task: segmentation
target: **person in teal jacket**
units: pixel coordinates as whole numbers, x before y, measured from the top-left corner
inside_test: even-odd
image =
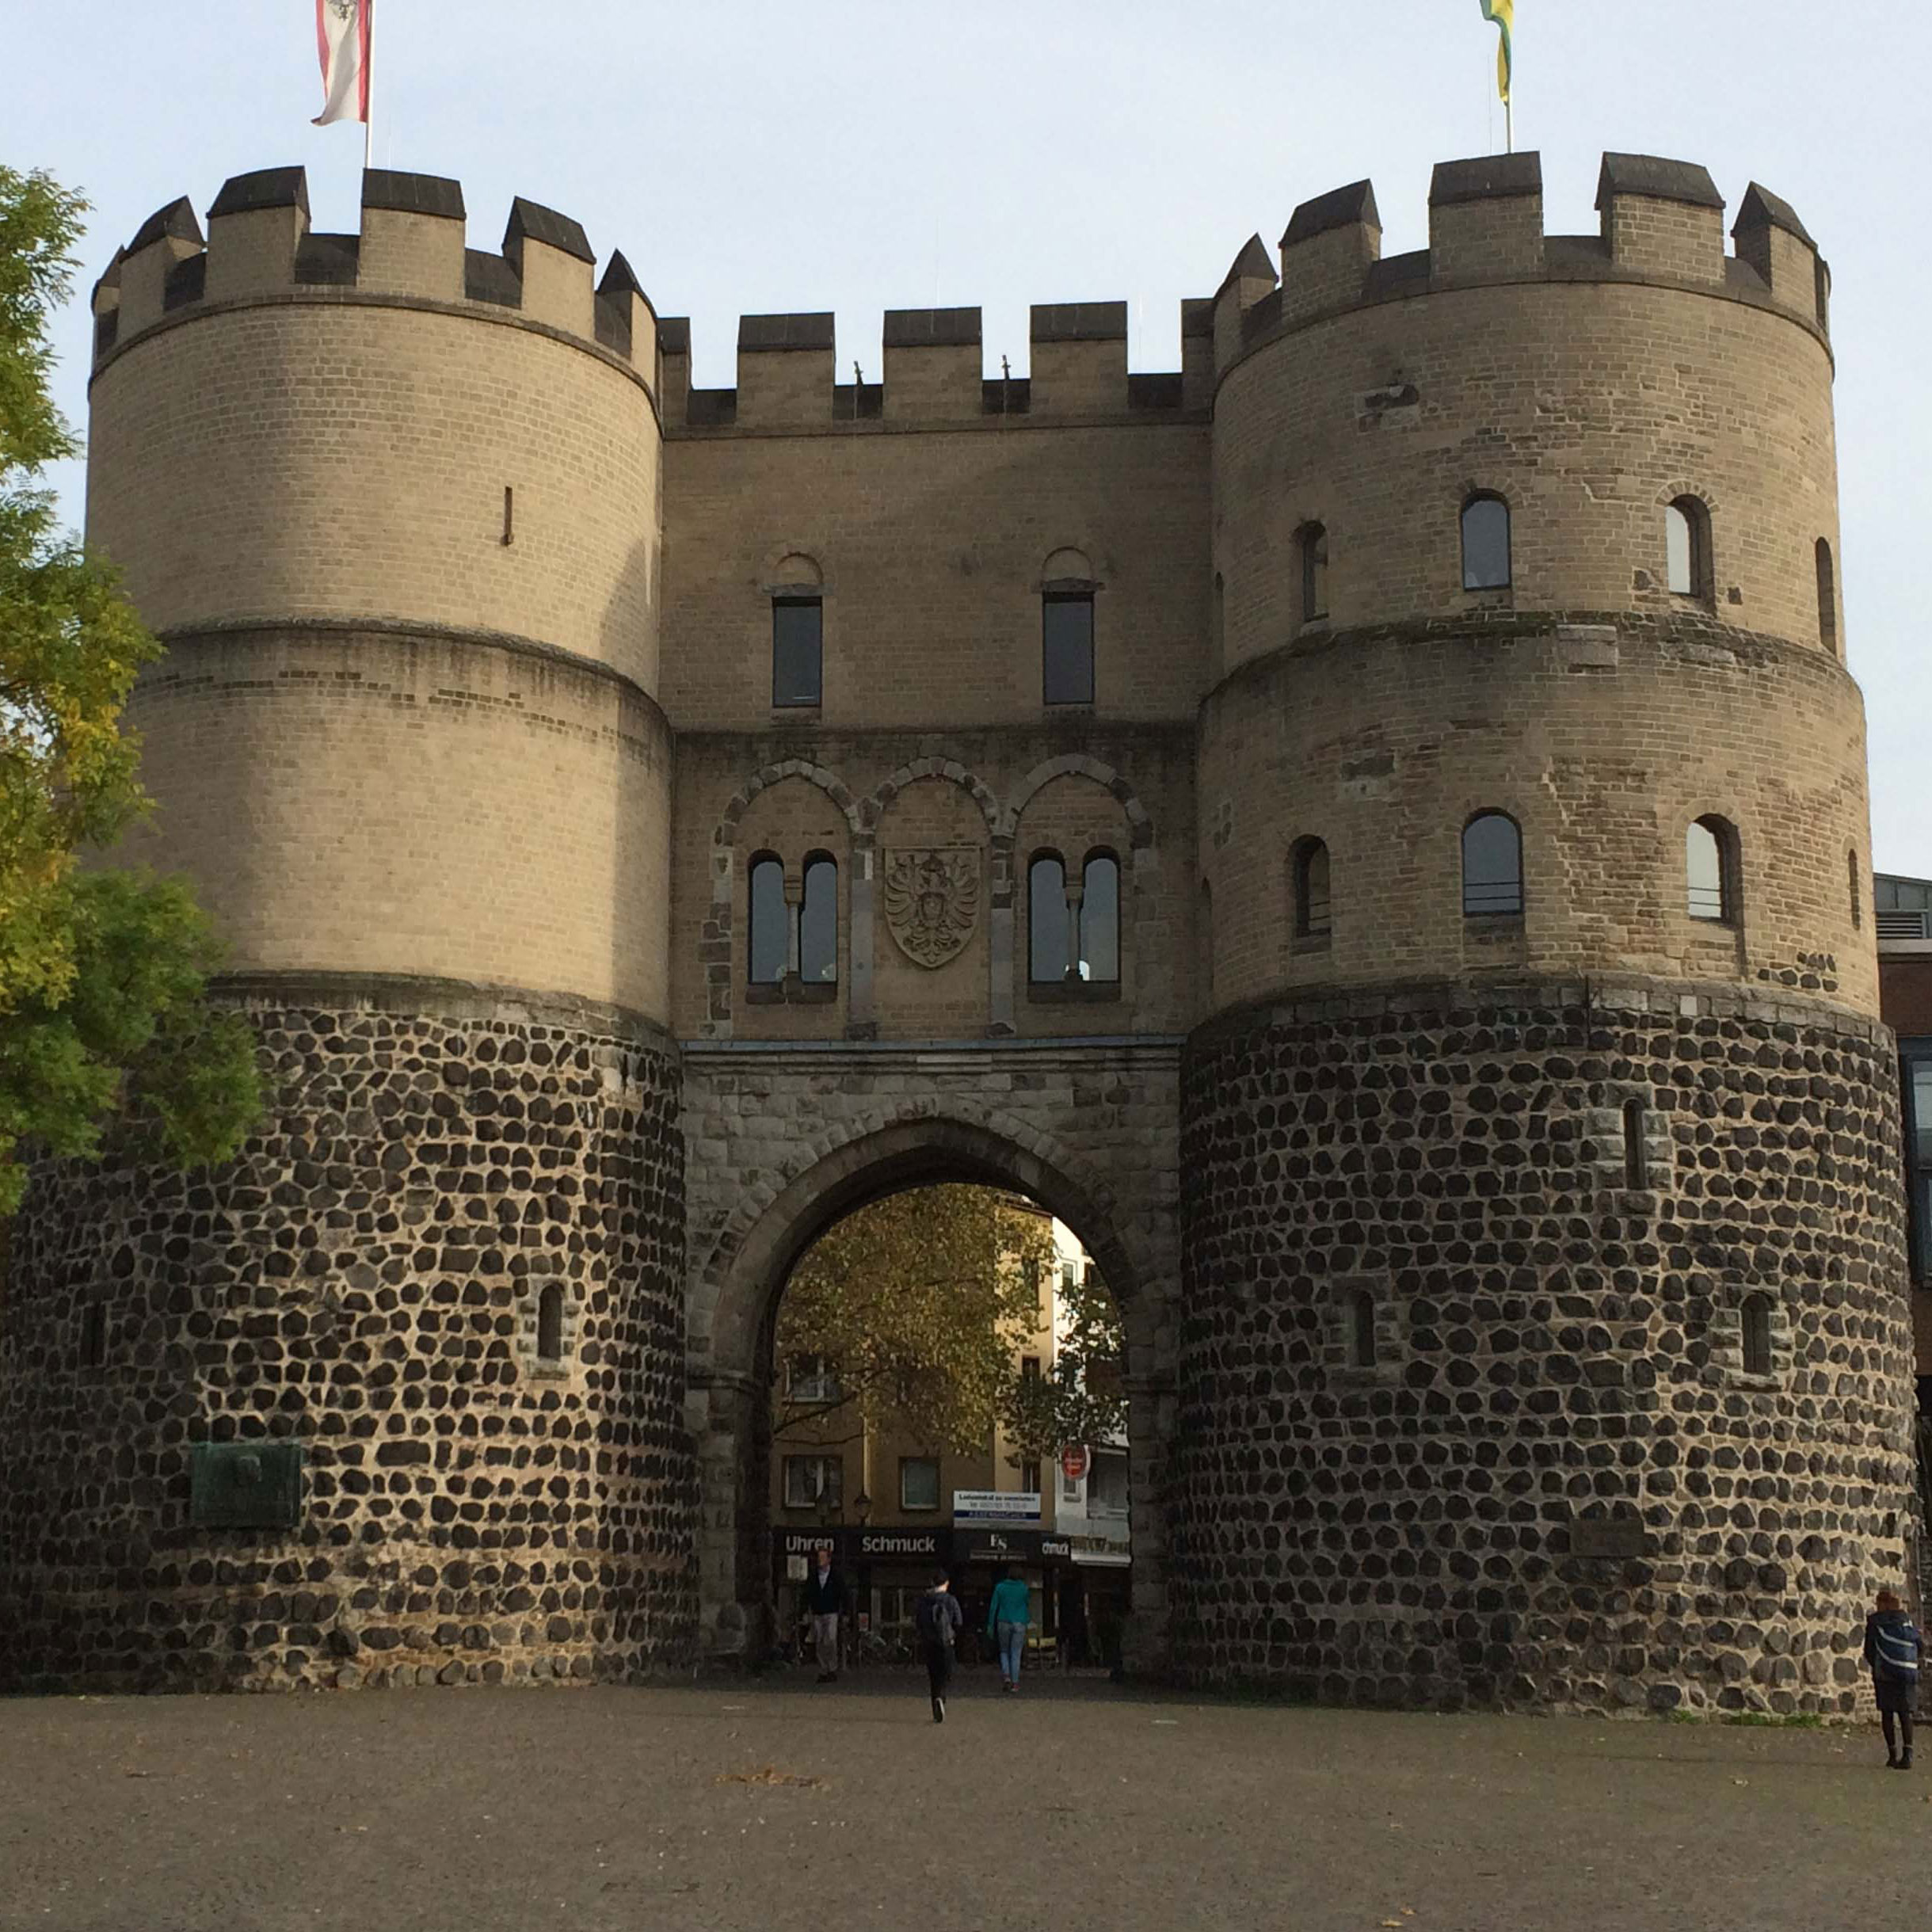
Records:
[[[995,1587],[988,1610],[987,1632],[996,1640],[1004,1692],[1016,1693],[1030,1619],[1030,1592],[1019,1566],[1011,1566],[1005,1578]]]

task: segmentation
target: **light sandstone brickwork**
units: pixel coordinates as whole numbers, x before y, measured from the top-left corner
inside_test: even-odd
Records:
[[[1179,372],[1132,373],[1121,303],[1036,307],[1026,375],[988,377],[977,310],[892,311],[879,384],[850,383],[829,313],[744,318],[734,388],[692,390],[688,333],[562,215],[517,201],[500,253],[469,249],[455,183],[372,173],[359,236],[312,234],[299,170],[238,177],[200,224],[185,202],[158,211],[97,288],[90,521],[172,650],[135,696],[159,813],[143,853],[196,877],[262,1031],[276,1111],[234,1169],[181,1185],[127,1164],[36,1186],[0,1332],[0,1447],[62,1381],[78,1296],[105,1293],[131,1311],[120,1393],[63,1411],[50,1436],[110,1515],[53,1517],[27,1458],[0,1458],[0,1522],[48,1550],[28,1589],[0,1585],[0,1644],[41,1681],[311,1681],[330,1616],[394,1631],[407,1677],[506,1671],[628,1672],[760,1644],[770,1572],[764,1460],[772,1318],[793,1262],[836,1215],[889,1187],[967,1177],[1027,1191],[1075,1228],[1128,1309],[1138,1663],[1189,1677],[1404,1701],[1839,1710],[1850,1689],[1842,1637],[1912,1532],[1896,1156],[1870,934],[1847,889],[1869,857],[1862,714],[1816,566],[1839,552],[1827,271],[1793,211],[1753,185],[1724,254],[1723,200],[1699,167],[1606,156],[1595,234],[1548,234],[1535,155],[1445,163],[1430,185],[1430,249],[1386,260],[1369,183],[1317,197],[1184,312]],[[184,1541],[185,1442],[273,1427],[314,1443],[318,1525],[346,1397],[261,1402],[264,1388],[334,1387],[334,1358],[267,1259],[292,1250],[315,1294],[379,1271],[383,1376],[443,1389],[432,1455],[497,1403],[534,1447],[591,1427],[600,1473],[516,1492],[482,1565],[456,1553],[470,1499],[438,1459],[345,1522],[382,1576],[331,1581],[337,1556],[284,1554],[259,1614],[236,1608],[262,1572]],[[360,1126],[360,1100],[561,1023],[544,1044],[618,1069],[600,1131],[645,1148],[650,1178],[616,1208],[623,1266],[592,1245],[591,1179],[506,1189],[579,1311],[643,1339],[539,1384],[518,1284],[405,1236],[532,1132],[496,1072]],[[1042,850],[1121,862],[1119,984],[1030,981],[1027,865]],[[838,977],[830,989],[748,984],[748,867],[764,852],[838,864]],[[936,968],[914,963],[890,934],[882,867],[933,846],[971,853],[981,885],[968,943]],[[1522,916],[1463,917],[1461,829],[1496,808],[1523,831]],[[1093,703],[1043,703],[1042,594],[1092,587]],[[821,702],[773,707],[772,598],[821,599]],[[1708,814],[1736,829],[1730,919],[1689,916],[1686,828]],[[1511,506],[1511,583],[1463,589],[1459,516],[1476,491]],[[1664,509],[1688,495],[1709,514],[1710,581],[1693,597],[1668,589]],[[471,1364],[413,1313],[474,1274],[495,1341]],[[1295,936],[1289,855],[1307,837],[1329,847],[1332,931]],[[1743,1297],[1774,1297],[1775,1372],[1735,1375]],[[561,1535],[626,1553],[607,1576],[510,1553]],[[1378,1359],[1352,1370],[1336,1309],[1368,1294]],[[1303,608],[1298,535],[1327,532],[1326,608]],[[113,1634],[151,1615],[175,1658],[162,1667]],[[1644,1148],[1622,1147],[1625,1103],[1643,1099]],[[577,1173],[545,1129],[538,1166]]]

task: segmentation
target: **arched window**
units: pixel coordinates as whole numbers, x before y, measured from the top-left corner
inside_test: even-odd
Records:
[[[1117,982],[1119,978],[1119,866],[1111,852],[1097,852],[1088,855],[1083,867],[1083,888],[1079,916],[1080,942],[1078,969],[1081,980],[1099,983]]]
[[[1376,1309],[1374,1296],[1366,1290],[1348,1290],[1343,1302],[1348,1365],[1354,1368],[1372,1369],[1377,1365]]]
[[[838,978],[837,917],[837,867],[829,855],[821,852],[807,855],[803,871],[803,895],[799,915],[799,974],[804,984],[833,984]]]
[[[1639,1191],[1648,1186],[1647,1149],[1648,1107],[1641,1097],[1626,1099],[1623,1107],[1623,1122],[1625,1187]]]
[[[1465,917],[1522,915],[1524,902],[1520,831],[1515,821],[1506,814],[1488,811],[1469,820],[1462,835],[1463,908]]]
[[[749,981],[756,985],[781,983],[787,972],[790,952],[789,913],[785,902],[783,864],[776,856],[768,853],[754,857],[749,872]]]
[[[1292,867],[1294,936],[1298,939],[1326,939],[1332,934],[1330,855],[1324,841],[1311,836],[1300,840],[1293,850]]]
[[[1328,539],[1324,525],[1313,523],[1303,528],[1299,540],[1301,575],[1301,620],[1306,624],[1328,617]]]
[[[1059,983],[1066,980],[1070,957],[1070,936],[1064,863],[1058,853],[1044,852],[1035,855],[1029,867],[1029,977],[1035,983]]]
[[[546,1363],[560,1362],[563,1352],[563,1290],[560,1284],[551,1282],[542,1289],[539,1299],[537,1355]]]
[[[1743,1367],[1747,1374],[1768,1376],[1773,1373],[1774,1363],[1772,1335],[1773,1302],[1770,1295],[1757,1292],[1745,1298],[1741,1315]]]
[[[1678,498],[1667,508],[1665,514],[1668,589],[1674,594],[1706,600],[1712,593],[1709,511],[1700,498],[1687,496]]]
[[[1485,493],[1471,497],[1463,509],[1461,517],[1463,586],[1465,591],[1508,587],[1511,584],[1511,518],[1507,503],[1499,496]]]
[[[1858,853],[1856,848],[1850,848],[1847,856],[1849,898],[1852,924],[1854,930],[1861,929],[1862,923],[1862,873]]]
[[[1821,538],[1816,541],[1815,554],[1819,623],[1821,642],[1835,653],[1838,648],[1838,621],[1835,569],[1831,547],[1827,539]]]
[[[1729,924],[1736,923],[1737,838],[1734,828],[1721,817],[1707,816],[1695,821],[1686,830],[1687,910],[1691,918]]]

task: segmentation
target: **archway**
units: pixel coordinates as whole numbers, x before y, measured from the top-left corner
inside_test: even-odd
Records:
[[[1038,1134],[1015,1135],[961,1117],[928,1115],[880,1125],[825,1152],[724,1236],[693,1276],[691,1399],[701,1486],[699,1593],[703,1641],[714,1656],[759,1656],[769,1642],[772,1584],[768,1496],[772,1333],[778,1303],[794,1267],[818,1237],[856,1209],[894,1193],[942,1182],[977,1183],[1023,1196],[1073,1230],[1117,1298],[1127,1337],[1128,1436],[1136,1611],[1126,1643],[1130,1662],[1139,1668],[1157,1666],[1165,1656],[1165,1522],[1161,1492],[1173,1404],[1158,1368],[1164,1306],[1165,1257],[1147,1252],[1147,1229],[1130,1227],[1111,1188],[1065,1149],[1042,1152]]]

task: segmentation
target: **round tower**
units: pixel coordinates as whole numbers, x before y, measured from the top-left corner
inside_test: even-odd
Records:
[[[1862,704],[1842,661],[1827,269],[1794,212],[1754,185],[1724,253],[1724,203],[1702,169],[1641,156],[1606,158],[1596,236],[1545,236],[1536,155],[1446,164],[1435,173],[1427,251],[1385,260],[1368,183],[1303,205],[1282,239],[1280,279],[1257,241],[1237,261],[1217,301],[1214,459],[1217,681],[1201,711],[1198,760],[1206,1016],[1191,1040],[1183,1110],[1186,1282],[1176,1484],[1177,1655],[1197,1680],[1267,1679],[1334,1698],[1675,1708],[1850,1709],[1862,1675],[1854,1643],[1869,1588],[1900,1573],[1912,1511],[1896,1070],[1876,1001]]]
[[[360,235],[311,233],[301,170],[231,180],[201,230],[185,200],[148,221],[97,288],[88,519],[168,655],[141,679],[131,711],[159,814],[132,856],[191,876],[228,951],[219,996],[243,1004],[261,1035],[269,1115],[237,1163],[189,1177],[115,1164],[43,1176],[17,1227],[0,1382],[0,1541],[13,1551],[4,1671],[66,1683],[220,1685],[619,1675],[681,1655],[692,1640],[694,1477],[684,1417],[682,1147],[667,1001],[671,737],[657,700],[661,450],[655,316],[621,254],[602,275],[576,222],[518,200],[500,254],[470,250],[455,182],[370,171]]]

